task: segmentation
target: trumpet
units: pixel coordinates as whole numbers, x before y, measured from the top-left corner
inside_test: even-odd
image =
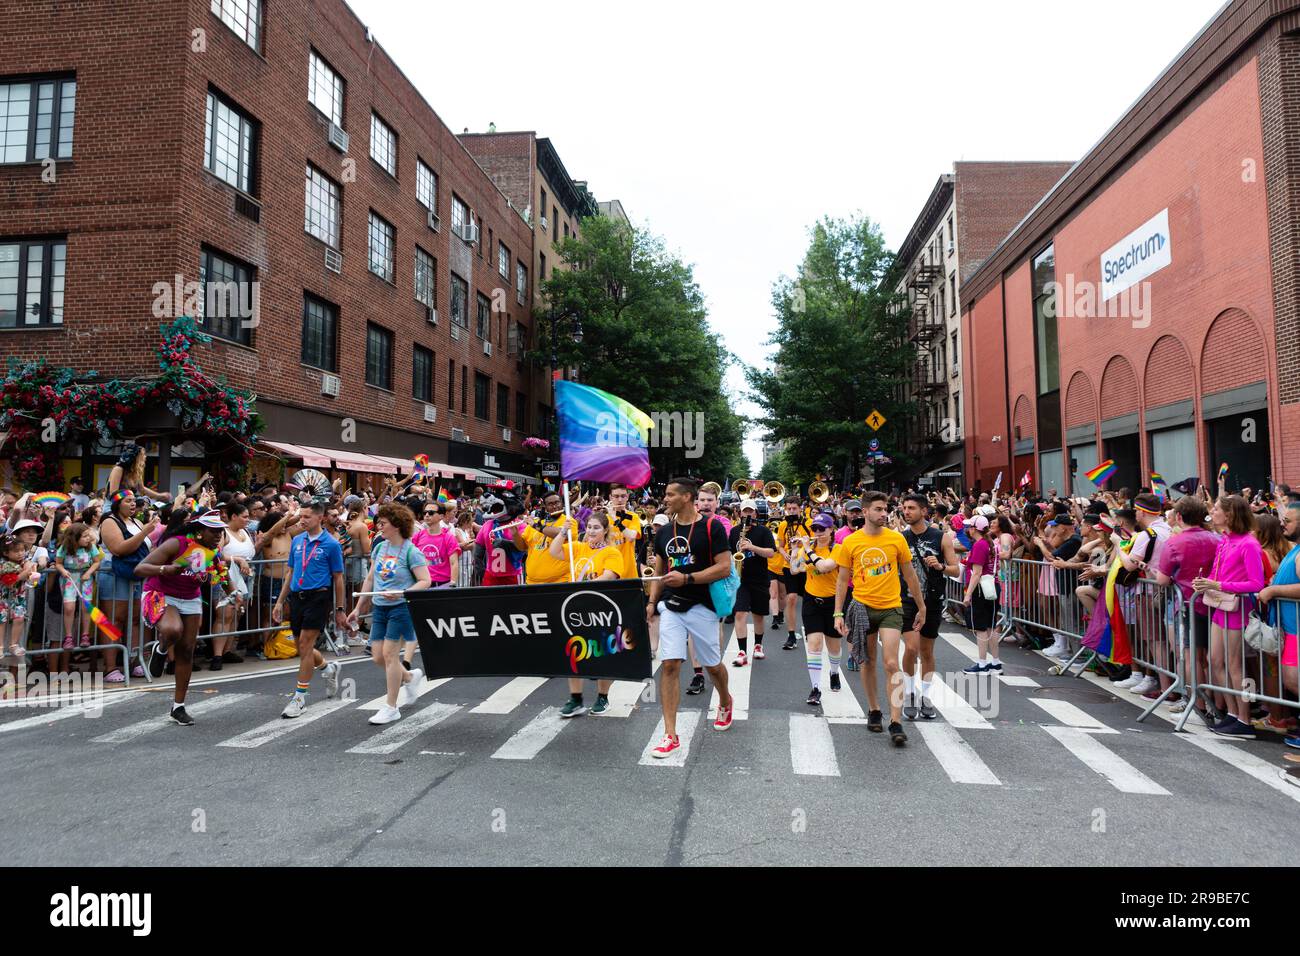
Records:
[[[762,489],[763,495],[770,504],[778,504],[786,497],[786,491],[782,483],[778,481],[770,481]]]
[[[822,504],[830,498],[830,490],[828,486],[825,482],[819,480],[814,482],[809,486],[808,493],[809,498],[814,502],[818,504]]]

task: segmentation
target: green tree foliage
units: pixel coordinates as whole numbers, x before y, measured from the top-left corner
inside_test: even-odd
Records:
[[[750,369],[747,373],[753,400],[763,409],[768,441],[786,441],[786,468],[804,486],[820,471],[840,483],[848,465],[855,476],[866,459],[867,441],[878,436],[883,452],[897,460],[904,420],[910,407],[902,395],[915,352],[906,342],[907,310],[894,292],[893,255],[886,248],[878,226],[866,217],[844,220],[825,217],[814,226],[798,279],[783,277],[774,284],[772,300],[780,325],[769,341],[777,349],[771,369]],[[877,433],[864,423],[871,411],[878,410],[887,422]]]
[[[616,394],[654,417],[664,414],[684,423],[689,413],[703,413],[703,436],[694,425],[678,434],[674,447],[652,447],[649,453],[657,482],[687,472],[721,480],[726,474],[741,475],[748,467],[743,454],[743,424],[724,391],[724,375],[732,359],[708,325],[706,307],[690,266],[667,251],[661,238],[606,217],[584,218],[580,236],[565,240],[559,251],[568,269],[555,269],[542,286],[546,299],[558,317],[555,347],[560,367],[576,368],[581,382]],[[551,349],[548,313],[538,316],[539,346],[536,358],[549,364]],[[574,335],[574,316],[580,324],[581,337]]]

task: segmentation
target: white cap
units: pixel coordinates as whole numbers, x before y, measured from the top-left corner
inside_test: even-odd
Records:
[[[668,516],[665,514],[660,513],[655,515],[652,522],[655,527],[663,526],[668,524],[670,520]]]
[[[41,523],[31,519],[23,519],[19,521],[10,529],[11,533],[16,533],[27,528],[42,529],[43,525]]]
[[[757,505],[753,498],[745,498],[740,501],[740,507],[742,511],[747,510],[747,509],[757,511]]]

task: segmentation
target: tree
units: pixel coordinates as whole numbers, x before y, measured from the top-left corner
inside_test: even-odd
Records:
[[[662,238],[601,215],[583,220],[580,235],[564,240],[559,252],[568,269],[556,269],[541,287],[550,310],[566,319],[556,324],[555,352],[559,367],[577,368],[579,381],[617,395],[649,414],[660,426],[651,440],[650,459],[657,481],[683,472],[717,478],[748,469],[742,450],[743,425],[724,392],[724,376],[731,359],[708,325],[706,308],[691,267],[666,251]],[[538,320],[540,347],[535,357],[549,364],[551,324],[545,314]],[[579,324],[581,336],[574,335],[573,317]]]
[[[784,441],[787,469],[804,484],[821,472],[839,483],[848,468],[855,477],[866,459],[867,441],[876,436],[885,452],[897,459],[909,403],[902,397],[915,352],[906,342],[907,309],[895,291],[894,262],[877,225],[865,217],[843,220],[825,217],[811,229],[811,240],[797,279],[783,277],[774,284],[772,301],[780,324],[768,343],[777,346],[772,368],[747,370],[753,400],[764,410],[769,441]],[[879,411],[887,423],[877,432],[865,423],[872,411]]]

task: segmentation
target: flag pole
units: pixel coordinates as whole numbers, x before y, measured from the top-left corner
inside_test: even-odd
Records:
[[[569,529],[569,523],[572,519],[570,507],[569,483],[566,479],[562,483],[562,496],[566,519],[565,527]],[[570,532],[568,552],[570,572],[570,580],[573,581],[576,575],[573,553],[573,547],[574,541],[572,533]]]

